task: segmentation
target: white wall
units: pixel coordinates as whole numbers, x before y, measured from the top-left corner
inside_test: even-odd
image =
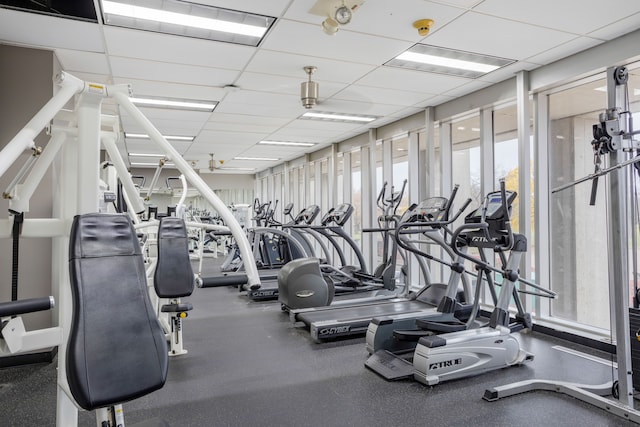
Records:
[[[52,52],[4,45],[0,45],[0,148],[4,147],[15,135],[52,96],[53,90],[54,57]],[[51,295],[51,238],[21,238],[20,242],[18,279],[19,299],[47,296]],[[52,211],[52,198],[51,171],[48,171],[30,203],[30,211],[25,213],[25,218],[50,218]],[[0,243],[0,301],[7,301],[11,300],[12,252],[12,239],[1,238]],[[40,312],[23,316],[27,329],[43,328],[51,325],[51,312]],[[0,179],[0,191],[4,192],[30,154],[26,153]],[[8,218],[9,201],[0,197],[0,218]],[[41,133],[35,140],[37,146],[45,146],[49,138]]]

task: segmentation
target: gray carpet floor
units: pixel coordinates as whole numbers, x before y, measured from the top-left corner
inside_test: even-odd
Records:
[[[188,354],[171,358],[167,383],[163,389],[124,405],[127,425],[152,417],[162,418],[173,426],[367,426],[624,426],[632,423],[572,398],[549,392],[531,392],[494,402],[481,400],[485,389],[512,382],[536,378],[552,379],[597,384],[612,379],[612,366],[565,352],[562,348],[569,348],[607,358],[611,357],[575,345],[535,333],[520,335],[522,346],[535,354],[535,360],[528,364],[428,387],[412,381],[387,382],[363,366],[366,356],[364,337],[318,344],[313,342],[304,328],[291,324],[277,302],[252,302],[233,288],[197,289],[189,299],[195,308],[184,322],[184,341]],[[52,363],[0,369],[0,426],[54,426],[56,414],[56,360]],[[79,426],[95,426],[95,420],[92,414],[80,411]]]

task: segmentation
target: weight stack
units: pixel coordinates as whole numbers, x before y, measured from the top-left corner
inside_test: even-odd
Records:
[[[640,391],[640,309],[629,307],[629,313],[630,337],[633,380],[633,385],[634,389]]]

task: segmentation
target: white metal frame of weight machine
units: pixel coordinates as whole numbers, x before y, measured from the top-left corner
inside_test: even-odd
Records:
[[[577,181],[553,190],[555,192],[563,190],[582,182],[597,180],[599,176],[608,175],[607,189],[608,241],[609,250],[608,257],[610,306],[612,311],[616,342],[616,352],[618,371],[617,385],[612,381],[599,385],[590,385],[548,380],[531,380],[518,382],[486,390],[484,399],[490,401],[530,391],[539,390],[552,391],[568,395],[636,423],[640,424],[640,411],[634,410],[629,315],[629,250],[627,237],[629,233],[629,207],[628,203],[630,174],[628,167],[639,160],[630,158],[631,152],[640,148],[637,142],[633,140],[634,133],[628,124],[630,112],[626,111],[628,98],[626,83],[627,76],[625,67],[610,67],[607,71],[607,87],[608,109],[601,117],[601,122],[606,124],[607,134],[611,137],[608,143],[609,167]],[[605,397],[611,395],[614,387],[619,391],[617,400]]]
[[[78,408],[68,388],[66,370],[66,349],[73,310],[68,265],[68,252],[70,226],[75,215],[98,212],[100,148],[102,142],[123,182],[123,188],[136,213],[143,212],[143,205],[116,146],[120,133],[117,117],[101,115],[101,106],[104,99],[113,98],[143,129],[153,142],[223,218],[237,242],[243,258],[249,283],[260,285],[260,280],[245,233],[231,212],[212,190],[129,99],[131,92],[129,85],[108,85],[85,82],[63,71],[54,78],[55,94],[0,152],[0,178],[25,151],[39,152],[38,159],[27,161],[33,165],[23,166],[6,193],[10,200],[10,212],[29,212],[29,201],[51,165],[53,178],[51,183],[54,203],[51,218],[28,218],[23,221],[22,237],[52,237],[52,292],[57,304],[57,326],[61,331],[61,340],[58,347],[57,406],[56,423],[57,427],[75,427],[78,422]],[[51,136],[41,155],[33,140],[45,127]],[[0,219],[0,238],[10,238],[12,219]],[[73,99],[73,111],[62,110]],[[24,176],[23,184],[18,184]]]

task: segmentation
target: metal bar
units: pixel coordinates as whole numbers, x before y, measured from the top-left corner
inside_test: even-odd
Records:
[[[150,137],[153,142],[166,153],[180,171],[187,179],[213,207],[223,219],[231,231],[235,239],[241,253],[248,279],[248,284],[251,286],[255,285],[260,286],[260,279],[248,240],[244,231],[228,207],[218,197],[213,191],[191,167],[189,164],[161,134],[130,100],[125,92],[115,92],[112,96],[143,128]]]
[[[0,178],[22,153],[25,150],[34,147],[34,140],[36,137],[53,118],[58,111],[77,93],[83,90],[84,86],[84,82],[64,72],[56,76],[56,82],[61,88],[13,138],[0,152]]]

